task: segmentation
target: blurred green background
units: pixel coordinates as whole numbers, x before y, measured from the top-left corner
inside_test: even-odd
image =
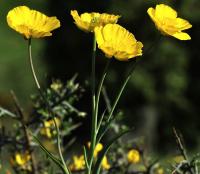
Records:
[[[135,34],[136,39],[143,42],[145,51],[154,43],[155,45],[150,53],[144,57],[139,66],[137,67],[131,80],[119,103],[118,108],[124,111],[124,117],[123,121],[130,126],[137,127],[132,136],[144,136],[149,147],[160,152],[167,152],[175,148],[175,142],[172,131],[173,126],[180,130],[184,136],[187,147],[193,150],[199,146],[200,142],[200,121],[199,114],[200,82],[199,78],[200,74],[199,68],[200,60],[199,53],[200,37],[200,0],[104,0],[98,1],[92,0],[84,1],[80,0],[68,1],[64,0],[54,1],[55,0],[47,1],[36,0],[32,1],[18,0],[4,0],[0,2],[1,7],[0,48],[0,106],[9,107],[10,103],[10,89],[14,90],[25,108],[30,106],[30,94],[36,91],[28,64],[28,59],[27,44],[23,37],[15,32],[7,26],[6,19],[7,12],[14,7],[20,5],[25,5],[51,16],[57,16],[61,23],[61,27],[55,31],[52,37],[41,39],[34,39],[32,43],[34,63],[41,82],[45,86],[54,78],[59,78],[65,81],[70,78],[76,73],[78,73],[78,80],[83,85],[89,79],[91,63],[92,35],[79,30],[74,24],[69,10],[76,9],[81,13],[94,11],[111,13],[121,15],[118,23]],[[170,5],[178,11],[178,15],[183,18],[189,20],[193,27],[187,31],[192,37],[192,41],[181,41],[168,37],[162,37],[158,44],[156,41],[160,33],[156,29],[146,12],[149,7],[153,7],[159,3],[164,3]],[[122,82],[123,77],[125,77],[129,62],[120,62],[113,60],[109,70],[109,77],[106,81],[106,88],[109,97],[112,101]],[[99,77],[107,60],[102,53],[98,49],[97,56],[97,73]],[[82,110],[90,112],[90,94],[86,92],[78,107]],[[88,136],[89,125],[87,119],[85,122],[86,126],[82,126],[76,133],[82,136]]]

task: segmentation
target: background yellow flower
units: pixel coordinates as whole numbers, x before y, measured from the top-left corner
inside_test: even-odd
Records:
[[[140,155],[139,151],[135,149],[132,149],[128,152],[127,157],[129,163],[134,163],[134,164],[139,162],[140,160]]]
[[[44,121],[43,126],[40,130],[41,135],[43,135],[47,137],[47,138],[51,138],[56,134],[55,129],[55,124],[53,119],[49,119],[51,120]],[[56,123],[58,126],[59,127],[61,123],[61,122],[62,121],[57,118],[55,118]]]
[[[94,12],[90,13],[84,13],[79,16],[78,12],[75,10],[71,10],[71,14],[74,20],[75,20],[75,25],[76,23],[77,27],[84,31],[89,32],[93,32],[95,27],[99,26],[103,26],[110,23],[117,23],[118,19],[121,16],[117,15],[108,14],[104,13],[102,14]]]
[[[100,143],[98,143],[95,148],[94,151],[94,157],[96,158],[97,157],[99,152],[103,149],[103,145]],[[89,141],[88,144],[89,149],[91,144]]]
[[[27,39],[34,38],[39,38],[52,35],[51,31],[55,29],[60,27],[60,21],[55,17],[49,17],[37,11],[29,9],[28,7],[24,6],[18,6],[20,7],[16,7],[8,12],[7,17],[7,22],[10,27],[21,34]]]
[[[158,6],[157,4],[155,9],[153,8],[152,7],[147,10],[147,12],[155,24],[158,29],[159,30],[165,35],[169,35],[181,40],[189,40],[192,38],[186,33],[181,31],[188,29],[192,27],[192,25],[186,20],[177,17],[177,13],[175,10],[168,6],[163,4],[159,4]]]
[[[111,166],[110,165],[106,156],[104,156],[102,161],[102,165],[101,163],[103,169],[108,170],[109,170]]]
[[[21,169],[30,171],[31,169],[30,161],[31,157],[29,152],[27,151],[26,151],[22,153],[20,152],[16,152],[12,158],[10,160],[11,165],[16,167],[20,167]]]
[[[134,35],[121,26],[117,24],[108,24],[103,27],[96,27],[95,30],[95,34],[98,46],[98,48],[102,50],[105,53],[106,57],[110,58],[114,56],[117,59],[121,61],[126,61],[131,58],[142,55],[142,50],[143,44],[135,39]]]
[[[73,156],[73,162],[69,167],[71,171],[81,170],[85,168],[85,163],[84,156],[82,155],[78,156],[74,155],[76,156]]]

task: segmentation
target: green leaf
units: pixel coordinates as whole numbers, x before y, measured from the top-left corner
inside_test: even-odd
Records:
[[[103,126],[99,128],[98,133],[97,139],[97,143],[99,143],[101,139],[105,134],[108,130],[109,129],[112,122],[115,118],[113,118],[111,119],[104,124],[106,125],[103,125]]]
[[[134,130],[132,129],[128,129],[130,130],[126,130],[122,132],[116,136],[105,146],[101,152],[100,151],[99,157],[94,167],[94,171],[92,173],[98,174],[100,173],[101,163],[103,159],[103,158],[107,153],[113,143],[114,143],[121,137],[125,134],[130,132]]]
[[[37,142],[40,147],[51,160],[65,173],[63,174],[66,174],[66,172],[63,165],[62,165],[61,161],[50,152],[43,146],[41,142],[37,137],[32,134],[33,138],[34,138],[35,142]]]

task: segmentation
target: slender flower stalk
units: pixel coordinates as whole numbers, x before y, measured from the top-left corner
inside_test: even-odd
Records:
[[[100,81],[97,93],[96,101],[95,116],[98,117],[98,111],[99,109],[98,110],[99,105],[99,101],[101,92],[102,92],[103,86],[104,81],[107,74],[108,68],[110,64],[111,60],[112,59],[108,59],[106,65],[104,69],[103,74]],[[104,116],[104,114],[102,114],[102,118],[100,118],[100,120],[98,124],[98,127],[99,127],[100,125]],[[98,133],[99,128],[98,128],[97,129],[97,135]]]
[[[91,174],[91,170],[93,162],[93,155],[96,144],[96,138],[97,122],[97,116],[95,114],[96,106],[95,102],[96,103],[95,86],[95,68],[96,60],[95,62],[96,56],[96,38],[94,34],[93,38],[93,42],[92,57],[92,63],[91,80],[92,96],[92,122],[91,139],[91,143],[89,155],[89,165],[87,170],[87,174]]]
[[[41,87],[37,78],[34,67],[32,59],[32,54],[31,43],[31,39],[28,39],[28,46],[29,60],[34,81],[40,94],[44,101],[47,107],[49,114],[50,115],[54,116],[53,117],[54,124],[56,129],[57,137],[57,145],[60,159],[61,159],[65,174],[70,174],[70,173],[67,167],[64,159],[62,154],[61,145],[59,130],[58,126],[56,122],[54,113],[52,111],[46,98],[43,94],[41,88]]]
[[[98,86],[97,95],[95,93],[95,64],[96,44],[96,40],[94,37],[93,49],[92,70],[92,75],[91,73],[92,79],[92,90],[93,88],[92,92],[93,96],[92,100],[93,104],[93,108],[94,110],[92,112],[92,129],[91,140],[90,155],[93,155],[88,158],[90,159],[89,164],[88,173],[91,173],[93,161],[93,157],[95,156],[94,150],[95,152],[96,144],[97,144],[96,140],[99,128],[98,128],[101,123],[101,120],[98,124],[98,114],[99,102],[100,96],[102,89],[105,78],[107,74],[108,68],[111,61],[111,59],[108,60],[106,64],[104,69],[103,74],[100,81]],[[99,120],[103,119],[104,114],[103,114],[101,119]]]
[[[38,82],[36,74],[34,68],[32,58],[32,54],[31,43],[31,39],[28,39],[28,47],[29,57],[29,61],[31,68],[32,74],[36,85],[39,91],[41,88],[39,82]]]
[[[126,86],[132,75],[132,74],[134,71],[139,61],[139,59],[135,59],[132,63],[130,69],[130,70],[120,89],[118,94],[115,100],[111,110],[108,117],[107,122],[109,122],[113,115],[114,109],[115,111],[116,105],[117,105],[120,98]]]

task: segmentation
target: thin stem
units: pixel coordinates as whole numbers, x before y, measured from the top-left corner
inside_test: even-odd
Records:
[[[103,72],[103,74],[100,81],[97,93],[96,104],[95,113],[95,117],[98,117],[98,112],[99,102],[100,96],[102,89],[105,78],[107,74],[107,71],[110,64],[110,58],[107,62]],[[96,133],[98,133],[97,131]]]
[[[107,93],[105,86],[103,86],[102,90],[103,98],[104,98],[107,109],[110,113],[111,110],[111,107],[110,100]]]
[[[51,109],[50,105],[49,104],[49,103],[46,98],[43,94],[38,80],[34,69],[32,58],[31,40],[32,39],[28,39],[28,47],[29,57],[29,61],[31,66],[32,74],[38,90],[47,107],[49,114],[50,115],[54,116],[53,117],[54,124],[56,129],[57,137],[57,145],[60,159],[61,159],[64,169],[66,174],[70,174],[70,173],[67,167],[64,159],[62,153],[61,146],[61,142],[60,138],[59,129],[55,119],[55,115]]]
[[[184,147],[181,139],[177,132],[175,127],[173,127],[173,131],[178,145],[179,151],[180,149],[181,154],[183,157],[187,162],[188,168],[190,173],[193,174],[194,173],[191,167],[190,168],[191,165],[188,157],[186,151]]]
[[[31,43],[31,39],[28,39],[28,47],[29,57],[29,61],[31,68],[32,74],[37,87],[40,91],[41,88],[40,85],[37,79],[37,78],[34,68],[32,58]]]
[[[173,127],[173,131],[178,145],[180,151],[182,155],[186,161],[189,161],[187,155],[186,151],[182,143],[181,139],[178,134],[175,128],[176,127]]]
[[[122,94],[122,93],[124,90],[126,86],[132,75],[132,74],[136,67],[139,61],[139,58],[136,59],[132,62],[130,70],[127,77],[126,78],[123,83],[115,100],[111,110],[108,117],[107,122],[109,122],[112,116],[118,102]]]
[[[97,122],[97,118],[95,114],[96,107],[95,102],[96,102],[95,87],[95,67],[96,51],[96,38],[94,34],[93,36],[93,41],[92,58],[92,63],[91,80],[92,96],[92,123],[91,138],[91,142],[89,156],[89,167],[87,173],[87,174],[91,174],[91,170],[93,161],[93,155],[96,144],[96,136]]]
[[[29,151],[30,157],[31,167],[32,169],[31,174],[38,174],[36,160],[35,162],[35,157],[31,146],[31,142],[29,134],[26,126],[25,117],[23,110],[20,105],[18,100],[14,92],[12,91],[11,90],[11,94],[15,105],[20,118],[19,120],[21,123],[22,127],[25,137],[26,145],[28,153]]]

